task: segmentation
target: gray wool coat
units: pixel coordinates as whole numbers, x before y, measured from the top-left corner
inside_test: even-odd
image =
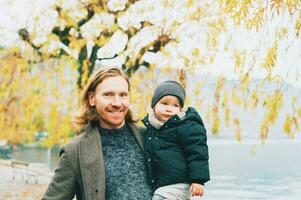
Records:
[[[71,142],[63,146],[60,152],[59,166],[55,171],[55,173],[42,200],[72,200],[76,194],[77,200],[105,200],[105,173],[101,139],[97,126],[89,125],[84,132]],[[143,130],[135,125],[129,123],[130,129],[141,149],[143,150]]]

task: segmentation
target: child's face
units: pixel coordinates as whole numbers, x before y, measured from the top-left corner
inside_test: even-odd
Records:
[[[162,97],[156,104],[154,108],[155,117],[161,121],[166,121],[169,119],[174,115],[180,112],[181,110],[181,106],[178,98],[174,96],[170,95],[165,95],[167,96]]]

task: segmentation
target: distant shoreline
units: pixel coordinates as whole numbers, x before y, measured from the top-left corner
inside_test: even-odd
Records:
[[[300,138],[291,139],[287,138],[286,139],[280,138],[274,138],[266,139],[264,143],[261,142],[260,139],[256,138],[249,138],[243,139],[240,141],[236,140],[233,136],[232,140],[231,138],[208,138],[208,142],[207,140],[208,145],[255,145],[253,144],[260,145],[279,144],[290,144],[294,145],[297,144],[301,144],[301,142]]]

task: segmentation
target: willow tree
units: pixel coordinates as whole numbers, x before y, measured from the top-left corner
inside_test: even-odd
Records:
[[[125,19],[125,15],[141,8],[146,12],[142,1],[98,1],[93,0],[89,1],[57,1],[50,9],[48,16],[52,26],[47,28],[43,33],[38,33],[40,27],[35,27],[32,31],[27,28],[23,28],[19,30],[19,34],[22,39],[28,43],[36,50],[38,57],[33,58],[38,62],[50,58],[59,58],[65,54],[76,60],[78,64],[77,70],[79,74],[78,81],[78,87],[82,88],[93,71],[97,60],[99,61],[123,57],[122,68],[130,74],[137,70],[142,65],[148,67],[149,63],[143,60],[142,56],[147,52],[157,52],[167,44],[171,39],[169,35],[163,33],[163,29],[158,28],[148,19],[137,18],[135,24],[129,24],[129,19]],[[152,38],[144,42],[143,46],[134,47],[135,51],[131,45],[137,35],[148,31],[152,31]],[[111,48],[106,45],[111,41],[115,42],[116,48],[102,54],[103,48]],[[45,18],[37,17],[37,26],[40,25]],[[150,28],[155,26],[157,30]]]
[[[80,90],[98,65],[119,65],[132,77],[133,89],[133,97],[136,102],[135,106],[141,115],[145,114],[145,108],[148,104],[151,95],[144,92],[150,91],[162,73],[157,69],[163,69],[165,75],[176,76],[183,84],[193,88],[193,96],[189,95],[188,102],[193,103],[198,109],[207,108],[208,119],[213,134],[220,132],[221,121],[225,121],[226,125],[233,124],[236,128],[236,139],[241,140],[241,123],[233,108],[238,106],[248,109],[255,109],[259,105],[263,105],[265,109],[265,115],[260,125],[260,137],[263,142],[268,137],[269,127],[275,123],[284,101],[282,90],[283,80],[287,77],[282,77],[274,73],[280,66],[278,58],[282,51],[289,52],[295,41],[300,41],[301,13],[299,0],[238,1],[234,0],[214,0],[210,1],[188,0],[128,0],[120,1],[78,0],[68,1],[56,1],[49,9],[41,11],[40,15],[34,18],[33,26],[23,27],[19,30],[20,37],[32,50],[31,56],[24,56],[29,63],[40,63],[52,59],[58,59],[67,58],[77,63],[76,68],[78,73],[77,86]],[[292,137],[299,131],[300,107],[300,97],[295,95],[292,99],[292,112],[288,113],[283,126],[286,133]],[[200,78],[198,74],[214,73],[218,71],[220,76],[214,83],[213,100],[208,103],[202,99],[204,88],[211,84]],[[261,93],[262,80],[255,89],[250,87],[251,78],[259,73],[264,81],[275,81],[279,83],[276,89],[270,94]],[[230,82],[224,75],[231,71],[235,71],[230,76],[236,80],[230,89],[225,86]],[[246,46],[244,40],[252,40],[252,46]],[[194,85],[188,84],[191,77],[195,80]],[[147,81],[152,81],[152,85],[148,85]]]
[[[0,51],[0,70],[1,74],[0,83],[0,139],[5,139],[14,144],[19,144],[25,142],[31,143],[35,141],[35,134],[42,131],[56,134],[50,134],[47,140],[43,141],[43,145],[50,147],[58,143],[65,143],[70,135],[71,127],[70,121],[71,117],[71,111],[77,103],[77,90],[73,88],[76,83],[76,74],[72,68],[74,64],[65,59],[55,60],[48,60],[48,62],[37,64],[29,64],[27,59],[22,58],[19,49],[15,49],[3,50]]]
[[[252,46],[244,47],[243,41],[239,44],[228,46],[233,55],[234,66],[236,71],[240,76],[239,86],[232,92],[232,102],[239,105],[242,100],[241,105],[254,109],[261,104],[265,110],[264,116],[260,125],[260,137],[263,143],[268,136],[270,127],[278,123],[282,123],[282,131],[293,139],[300,129],[299,124],[301,113],[300,81],[299,76],[300,68],[297,63],[290,63],[292,56],[289,55],[295,53],[299,50],[301,22],[301,3],[297,0],[242,1],[220,0],[220,5],[225,14],[230,18],[234,28],[235,34],[245,34],[244,39],[254,42]],[[288,89],[285,85],[285,79],[293,79],[293,82],[299,85],[288,100],[283,92]],[[277,86],[270,94],[260,90],[265,82],[272,82],[277,82]],[[264,79],[258,83],[258,87],[252,89],[249,87],[250,83],[250,78],[255,74]],[[222,105],[227,117],[230,112],[227,98],[223,98]],[[240,138],[240,127],[239,119],[234,117],[233,123],[237,128],[237,138]],[[276,122],[280,112],[285,112],[286,117],[281,121]],[[223,82],[217,83],[217,90],[223,86]],[[284,103],[291,104],[290,108],[286,107],[284,111]],[[301,60],[299,54],[295,60]],[[232,41],[238,40],[231,37]],[[237,98],[240,93],[240,99]]]

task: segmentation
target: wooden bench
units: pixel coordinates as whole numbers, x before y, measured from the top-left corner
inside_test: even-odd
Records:
[[[26,185],[31,179],[31,182],[35,182],[37,185],[39,178],[39,177],[50,178],[53,176],[53,173],[51,173],[46,165],[42,163],[30,163],[22,161],[14,160],[13,161],[12,159],[11,164],[13,171],[13,175],[12,179],[15,180],[19,177],[22,179],[20,180],[25,180]]]
[[[11,166],[13,170],[13,174],[12,179],[15,180],[16,180],[18,176],[23,180],[25,180],[26,183],[28,183],[28,169],[29,163],[23,161],[13,160],[11,162]]]

